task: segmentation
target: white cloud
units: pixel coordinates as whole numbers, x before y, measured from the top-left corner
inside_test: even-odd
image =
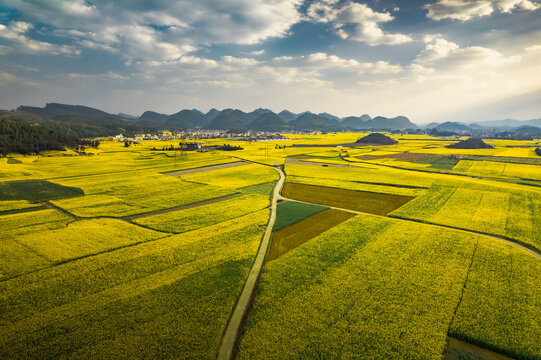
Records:
[[[516,9],[529,11],[533,11],[541,8],[541,5],[534,1],[528,0],[498,0],[497,5],[500,11],[504,13],[510,13]]]
[[[493,11],[492,0],[438,0],[436,3],[424,5],[424,9],[428,10],[427,17],[434,20],[453,19],[464,21],[471,19],[473,17],[480,17],[490,15]]]
[[[265,54],[265,50],[263,49],[259,49],[261,50],[255,50],[248,53],[251,55],[256,56],[260,56],[264,54]]]
[[[466,21],[476,17],[482,17],[492,14],[496,8],[503,13],[511,13],[515,10],[533,11],[541,8],[541,5],[532,0],[438,0],[434,3],[424,5],[423,8],[428,10],[427,17],[434,20],[451,19]]]
[[[71,80],[75,80],[79,79],[88,81],[91,80],[101,80],[105,79],[116,80],[128,80],[131,78],[128,76],[124,76],[114,72],[110,71],[108,71],[108,72],[100,74],[94,74],[72,73],[68,73],[67,72],[66,77]]]
[[[498,51],[484,47],[474,46],[462,48],[457,44],[449,41],[441,37],[438,33],[437,35],[428,35],[424,37],[426,45],[424,50],[420,53],[416,60],[416,63],[429,66],[434,66],[446,69],[460,67],[474,67],[478,68],[491,67],[501,67],[508,63],[520,61],[520,56],[506,57]]]
[[[528,52],[536,52],[541,51],[541,44],[539,45],[535,45],[525,48],[525,51]]]
[[[80,50],[68,45],[58,45],[31,39],[24,34],[33,29],[33,24],[27,22],[15,21],[16,22],[11,22],[6,26],[0,24],[0,38],[3,38],[9,41],[13,44],[12,49],[14,48],[24,53],[44,53],[53,55],[57,55],[61,54],[66,55],[76,55],[80,54]]]
[[[256,60],[251,58],[241,58],[230,56],[222,56],[222,61],[227,64],[233,64],[243,66],[251,66],[255,65],[259,63],[260,62]]]
[[[412,41],[411,37],[403,34],[395,33],[386,33],[380,28],[380,24],[391,21],[395,18],[388,12],[378,12],[374,11],[364,4],[349,2],[342,3],[325,1],[316,1],[309,6],[307,10],[307,19],[313,22],[328,23],[332,24],[334,31],[340,38],[353,40],[366,43],[371,46],[384,45],[393,45],[406,43]]]
[[[299,58],[300,57],[284,56],[280,56],[278,57],[274,57],[272,60],[276,62],[285,62],[294,60]]]
[[[120,54],[129,60],[142,59],[170,60],[179,58],[185,54],[203,46],[211,44],[255,44],[271,37],[281,37],[287,35],[289,28],[300,20],[298,8],[302,0],[282,0],[278,1],[256,0],[206,0],[142,2],[97,0],[90,2],[80,0],[5,0],[5,5],[19,11],[22,19],[27,22],[42,23],[53,27],[49,35],[71,39],[80,46],[92,49],[100,49]]]

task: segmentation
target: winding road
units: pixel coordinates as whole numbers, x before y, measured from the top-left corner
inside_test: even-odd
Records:
[[[281,192],[287,176],[281,168],[248,160],[244,160],[251,162],[272,167],[278,171],[280,175],[280,179],[275,186],[271,198],[271,214],[263,237],[254,261],[239,297],[234,307],[227,325],[224,331],[217,357],[218,360],[228,360],[232,359],[242,330],[243,323],[249,311],[252,302],[254,298],[258,283],[270,243],[270,239],[276,218],[277,202],[281,200],[293,201],[308,204],[325,206],[329,208],[357,214],[368,215],[405,222],[422,223],[426,225],[489,237],[493,239],[523,250],[527,252],[539,260],[541,260],[541,252],[537,249],[517,241],[482,232],[439,224],[426,222],[418,220],[378,215],[316,203],[303,201],[282,196]]]
[[[280,178],[274,188],[271,198],[271,211],[268,223],[257,253],[242,290],[238,298],[227,325],[224,331],[217,358],[220,360],[231,360],[242,328],[243,322],[247,314],[254,296],[269,246],[273,227],[276,219],[277,202],[280,196],[281,191],[285,181],[285,174],[281,168],[273,167],[279,172]]]

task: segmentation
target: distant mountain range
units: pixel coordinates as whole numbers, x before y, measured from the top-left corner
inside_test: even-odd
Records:
[[[399,131],[410,129],[418,131],[425,129],[440,133],[461,133],[486,130],[493,128],[516,131],[520,127],[524,127],[521,132],[533,136],[541,125],[541,118],[527,121],[505,120],[484,122],[476,124],[467,124],[456,122],[432,123],[419,127],[403,115],[391,118],[380,116],[372,117],[368,115],[340,117],[327,113],[316,114],[311,112],[296,113],[286,110],[276,113],[268,109],[259,108],[251,112],[228,108],[223,110],[212,109],[206,113],[193,109],[185,109],[173,114],[165,114],[147,110],[139,117],[123,114],[111,114],[101,110],[79,105],[68,105],[48,102],[45,107],[20,106],[16,111],[1,111],[0,117],[6,117],[14,121],[30,123],[39,123],[53,130],[81,137],[109,136],[120,133],[128,134],[142,131],[198,129],[219,130],[287,131],[295,130],[306,131],[386,130]]]
[[[20,106],[16,112],[5,112],[16,118],[15,114],[23,121],[29,122],[36,121],[35,115],[40,118],[39,122],[61,132],[63,127],[68,128],[79,136],[105,136],[120,132],[131,132],[145,129],[160,130],[206,129],[211,130],[226,130],[281,131],[296,130],[315,131],[372,130],[393,130],[414,129],[419,128],[403,115],[393,118],[378,116],[373,118],[368,115],[352,116],[343,118],[327,113],[316,114],[311,112],[296,113],[286,110],[276,113],[268,109],[260,108],[248,113],[237,109],[211,110],[205,113],[195,109],[185,109],[173,114],[165,114],[152,111],[145,111],[141,116],[136,117],[122,113],[112,114],[96,109],[84,106],[49,103],[43,108],[27,106]],[[34,116],[31,121],[27,116]]]
[[[541,127],[541,119],[522,120],[505,119],[507,120],[487,121],[473,123],[451,122],[437,123],[436,121],[419,127],[429,129],[436,129],[440,131],[453,131],[458,132],[476,130],[508,130],[515,129],[526,126],[535,127]]]

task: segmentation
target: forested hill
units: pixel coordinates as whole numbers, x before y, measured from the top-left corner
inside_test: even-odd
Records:
[[[124,119],[118,116],[102,112],[99,110],[76,113],[73,108],[77,109],[82,108],[77,106],[70,106],[66,105],[65,113],[61,112],[63,108],[59,106],[53,107],[55,111],[49,111],[51,106],[43,108],[20,107],[17,111],[0,111],[0,118],[23,124],[39,124],[43,127],[50,129],[57,132],[82,138],[102,137],[116,135],[121,133],[125,135],[131,135],[142,132],[146,133],[150,131],[147,127],[132,124],[134,119]],[[95,117],[101,113],[106,114],[102,117]]]
[[[97,146],[98,142],[96,141],[81,140],[75,137],[62,134],[38,125],[30,125],[22,123],[13,122],[5,119],[0,119],[0,154],[5,155],[11,153],[16,153],[27,154],[38,153],[45,150],[63,150],[67,147],[89,146]]]

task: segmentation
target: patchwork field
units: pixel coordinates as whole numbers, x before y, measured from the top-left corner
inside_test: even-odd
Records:
[[[277,258],[327,230],[341,223],[354,216],[354,214],[339,210],[333,209],[328,209],[316,213],[292,224],[275,231],[272,235],[270,247],[267,254],[266,261],[271,261]]]
[[[177,153],[159,150],[170,145],[157,141],[144,141],[127,148],[121,142],[105,141],[85,157],[71,151],[28,156],[12,154],[0,162],[0,359],[137,358],[216,359],[225,332],[265,233],[272,235],[253,301],[244,310],[247,318],[236,335],[238,348],[234,359],[466,359],[487,360],[495,358],[522,360],[541,359],[541,185],[541,169],[533,141],[488,140],[494,149],[445,149],[453,140],[414,135],[388,134],[400,143],[387,146],[344,147],[365,134],[331,133],[307,135],[285,134],[287,140],[256,142],[222,139],[204,139],[204,145],[239,144],[244,150]],[[278,196],[271,195],[280,175],[273,166],[283,166],[285,183]],[[274,225],[271,204],[278,200]]]
[[[293,358],[430,359],[442,359],[449,327],[462,323],[461,312],[467,310],[478,295],[468,292],[471,282],[466,282],[466,288],[456,321],[453,316],[467,278],[473,280],[478,265],[486,261],[482,251],[493,256],[503,248],[507,253],[528,258],[538,268],[540,262],[522,251],[506,245],[495,245],[487,238],[429,226],[358,215],[266,265],[258,293],[241,339],[238,357],[242,359]],[[514,311],[515,317],[506,318],[507,324],[489,320],[491,329],[501,338],[507,329],[522,327],[513,339],[498,349],[531,348],[530,354],[539,354],[539,350],[532,347],[529,333],[539,334],[537,321],[524,322],[526,318],[539,319],[538,298],[539,278],[524,277],[524,270],[517,269],[508,262],[503,264],[491,260],[491,271],[503,279],[514,279],[505,285],[520,293],[526,286],[530,293],[522,295],[525,305]],[[512,305],[500,298],[500,294],[484,307],[487,311],[492,305],[495,311],[503,313]],[[481,335],[474,329],[468,331],[470,341],[481,342]],[[468,276],[468,270],[473,258],[472,274]],[[490,282],[485,282],[483,286],[490,289]],[[481,249],[476,256],[478,243]]]
[[[368,192],[364,191],[355,191],[344,189],[318,186],[288,182],[285,185],[282,193],[284,197],[308,202],[341,208],[380,215],[386,215],[414,198],[411,197],[389,194]]]
[[[390,216],[417,220],[487,233],[515,239],[541,249],[541,193],[524,191],[520,192],[512,192],[504,190],[498,191],[491,191],[459,187],[452,187],[435,185],[425,194],[417,198],[403,207],[393,212]]]

